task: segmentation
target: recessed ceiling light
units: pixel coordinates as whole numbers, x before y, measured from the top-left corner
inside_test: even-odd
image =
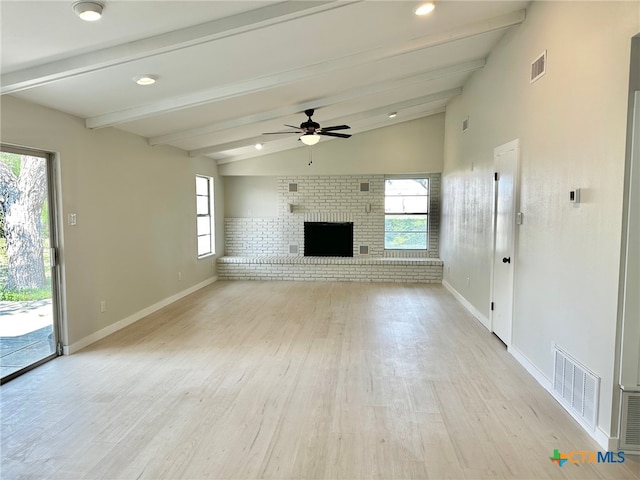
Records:
[[[91,2],[81,1],[73,4],[72,8],[77,15],[83,20],[88,21],[96,21],[100,19],[103,11],[104,5],[96,2]]]
[[[261,150],[263,148],[263,144],[259,143],[255,144],[255,149],[257,150]]]
[[[415,13],[416,15],[421,16],[426,15],[432,12],[435,8],[435,3],[433,2],[425,2],[427,3],[422,3],[417,9],[416,7]]]
[[[388,116],[391,120],[391,118],[395,118],[397,116],[397,112],[392,112],[388,114]]]
[[[148,74],[143,74],[145,75],[139,75],[133,78],[133,79],[138,85],[145,86],[151,85],[155,83],[157,79],[157,76],[152,75]]]

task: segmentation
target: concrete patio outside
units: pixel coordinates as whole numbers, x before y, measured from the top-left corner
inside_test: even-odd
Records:
[[[53,322],[52,303],[51,299],[36,301],[14,302],[0,301],[0,376],[4,377],[51,354],[56,350],[53,337]]]

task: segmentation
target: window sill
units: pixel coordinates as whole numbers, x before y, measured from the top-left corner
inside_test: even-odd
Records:
[[[387,252],[397,253],[398,252],[427,252],[430,250],[426,249],[422,249],[420,248],[414,249],[389,249],[385,248],[384,251]]]
[[[434,250],[424,249],[417,249],[413,250],[405,249],[385,249],[383,252],[383,257],[388,258],[438,258],[438,252]]]

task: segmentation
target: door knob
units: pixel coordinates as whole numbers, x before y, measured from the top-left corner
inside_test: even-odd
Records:
[[[506,264],[507,263],[511,264],[511,260],[510,257],[503,257],[502,262]]]

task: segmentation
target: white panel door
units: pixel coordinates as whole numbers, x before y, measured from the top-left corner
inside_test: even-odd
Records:
[[[519,140],[515,140],[494,149],[494,162],[496,175],[494,181],[494,241],[492,299],[491,322],[491,329],[508,347],[511,341],[514,281],[516,206],[516,197],[519,150]]]

